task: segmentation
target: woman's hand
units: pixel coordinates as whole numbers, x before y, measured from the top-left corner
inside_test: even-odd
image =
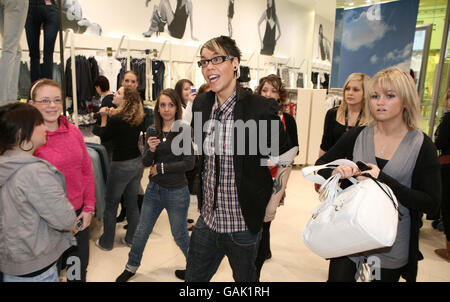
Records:
[[[161,142],[159,138],[151,136],[152,137],[149,137],[147,142],[149,146],[149,148],[151,152],[155,152],[157,147],[160,143]]]
[[[334,175],[338,173],[340,173],[341,177],[341,179],[344,179],[349,178],[353,176],[359,176],[360,172],[360,171],[357,166],[345,164],[339,166],[333,170],[332,175]]]
[[[191,92],[188,98],[188,102],[193,102],[197,95],[197,92]]]
[[[157,164],[154,164],[150,169],[150,176],[154,177],[158,174],[157,169]]]
[[[104,107],[100,108],[100,109],[98,113],[102,116],[107,116],[109,113],[109,108],[107,107]]]
[[[364,173],[368,173],[369,174],[376,179],[379,177],[380,171],[379,167],[376,165],[369,163],[367,163],[367,167],[368,165],[371,169],[370,170],[366,170],[360,173],[360,174]],[[368,177],[360,176],[356,179],[361,180],[363,180],[367,178]]]
[[[79,220],[81,219],[83,223],[82,228],[78,231],[82,231],[85,230],[90,225],[93,213],[87,212],[81,212],[81,213],[77,218],[77,220]]]

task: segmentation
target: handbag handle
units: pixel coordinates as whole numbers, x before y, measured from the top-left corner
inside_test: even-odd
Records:
[[[328,180],[315,172],[317,172],[323,169],[329,168],[333,168],[333,169],[339,166],[344,164],[351,165],[357,167],[357,165],[353,162],[349,160],[345,159],[339,159],[323,165],[313,166],[307,167],[302,169],[302,173],[305,178],[315,183],[321,184],[322,185]],[[348,179],[353,183],[357,182],[355,178],[352,177]]]

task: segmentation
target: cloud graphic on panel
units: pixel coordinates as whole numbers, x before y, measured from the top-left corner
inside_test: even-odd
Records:
[[[363,11],[359,16],[355,16],[355,14],[350,14],[344,18],[347,20],[345,21],[346,27],[342,37],[343,46],[347,49],[352,51],[356,51],[364,46],[370,48],[372,48],[375,42],[383,38],[390,29],[388,25],[383,23],[382,20],[373,20],[370,15],[367,11]]]

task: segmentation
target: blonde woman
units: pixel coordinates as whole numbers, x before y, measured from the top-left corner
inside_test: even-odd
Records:
[[[366,120],[364,111],[365,97],[370,77],[362,73],[352,73],[347,79],[343,88],[343,100],[340,106],[330,109],[326,114],[322,139],[319,153],[319,157],[329,150],[339,139],[345,132],[354,127],[363,126]]]
[[[399,220],[396,240],[392,247],[366,252],[362,254],[331,259],[328,281],[355,281],[366,256],[376,256],[380,262],[380,280],[373,281],[398,282],[401,276],[409,282],[416,282],[418,263],[423,257],[419,250],[419,225],[421,213],[433,214],[438,210],[441,197],[441,180],[436,148],[430,138],[420,130],[420,103],[414,81],[408,74],[395,67],[380,71],[372,79],[368,93],[370,97],[365,105],[368,125],[350,130],[340,138],[338,142],[319,159],[316,164],[324,164],[340,158],[348,158],[355,162],[363,161],[371,168],[365,172],[391,187],[399,202]],[[350,165],[339,165],[332,173],[340,173],[343,180],[352,176],[361,177],[358,169]]]
[[[97,246],[104,250],[112,250],[114,243],[117,207],[123,193],[126,201],[128,226],[126,235],[121,242],[131,247],[132,240],[139,220],[139,213],[137,203],[137,198],[143,171],[143,167],[141,155],[138,146],[138,141],[140,133],[143,129],[144,113],[141,99],[137,90],[129,87],[121,87],[114,95],[113,102],[117,107],[117,109],[104,107],[100,109],[101,119],[101,125],[95,127],[93,133],[101,137],[102,140],[112,140],[113,148],[113,155],[107,182],[105,201],[106,204],[104,216],[104,233],[96,242]]]

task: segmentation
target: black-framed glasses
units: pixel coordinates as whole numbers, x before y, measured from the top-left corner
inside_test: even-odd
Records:
[[[204,68],[206,68],[210,62],[214,65],[220,64],[221,63],[227,60],[231,60],[235,58],[232,56],[217,56],[210,59],[204,59],[200,60],[197,62],[199,67]]]

